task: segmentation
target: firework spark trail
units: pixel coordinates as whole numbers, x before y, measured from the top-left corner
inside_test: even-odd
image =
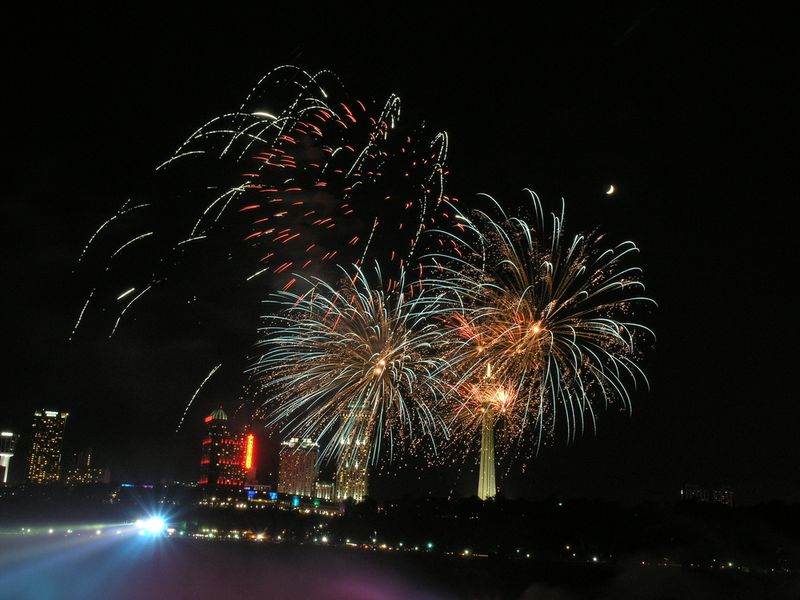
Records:
[[[116,256],[125,249],[125,248],[138,241],[146,238],[153,235],[155,232],[151,231],[137,236],[128,241],[121,246],[115,251],[111,254],[108,260],[108,264],[104,270],[107,271],[111,268],[111,262],[115,256]]]
[[[448,366],[435,350],[445,330],[433,321],[440,309],[437,299],[423,294],[408,300],[403,293],[387,293],[380,287],[371,287],[364,272],[357,268],[344,287],[335,288],[320,280],[312,281],[315,287],[302,294],[285,291],[272,303],[284,309],[264,331],[262,345],[267,348],[251,370],[263,383],[266,400],[261,411],[269,426],[279,422],[289,437],[318,439],[322,448],[320,459],[357,459],[358,447],[350,441],[362,440],[369,445],[369,461],[374,463],[378,461],[382,441],[388,441],[390,457],[396,444],[416,444],[424,437],[435,445],[439,436],[448,437],[440,409],[445,393],[440,374]]]
[[[86,310],[95,292],[95,287],[90,292],[84,303],[82,308],[70,334],[67,340],[71,342],[80,324]]]
[[[196,389],[191,398],[187,404],[176,428],[175,433],[179,432],[191,406],[203,387],[222,365],[221,363],[211,369],[211,370]]]
[[[157,286],[167,280],[167,270],[177,265],[177,253],[200,252],[187,242],[211,243],[221,231],[243,230],[240,236],[251,251],[236,254],[252,261],[242,269],[244,283],[263,276],[274,289],[287,289],[304,280],[294,275],[336,276],[339,265],[365,264],[367,260],[380,260],[391,291],[398,285],[397,273],[409,269],[424,230],[441,225],[443,201],[454,200],[444,195],[448,142],[446,132],[428,135],[423,125],[401,125],[401,100],[393,93],[382,103],[365,102],[350,95],[336,75],[327,70],[311,73],[285,64],[267,73],[248,94],[239,109],[212,118],[195,130],[157,170],[163,179],[180,168],[180,182],[206,175],[213,179],[167,200],[130,206],[128,201],[96,230],[80,253],[79,264],[101,236],[116,234],[108,225],[132,220],[131,212],[148,206],[157,220],[157,230],[129,232],[127,243],[120,239],[111,259],[134,242],[156,237],[163,251],[149,252],[143,259],[152,262],[152,268],[137,266],[141,274],[120,283],[140,289]],[[92,282],[93,300],[84,304],[75,325],[81,326],[89,309],[111,300],[101,279]],[[168,204],[172,213],[165,219],[156,213]],[[102,276],[114,264],[107,259]],[[126,306],[113,326],[115,332]]]
[[[126,209],[127,204],[131,201],[127,200],[118,211],[99,226],[91,236],[81,251],[77,262],[80,263],[83,259],[95,240],[102,231],[113,222],[119,218],[135,210],[147,207],[150,205],[146,203],[136,205]]]
[[[123,317],[129,308],[140,298],[148,291],[153,288],[151,286],[147,286],[138,294],[123,308],[118,317],[108,337],[109,339],[113,336],[117,329]]]
[[[223,198],[228,199],[214,220],[215,224],[234,203],[249,220],[249,231],[244,238],[251,244],[270,248],[261,260],[271,265],[271,275],[287,274],[285,265],[319,268],[325,262],[337,264],[364,264],[368,256],[401,270],[414,254],[422,231],[437,223],[439,205],[448,198],[443,193],[447,139],[446,133],[436,133],[427,146],[418,141],[418,131],[399,131],[400,98],[392,94],[379,111],[349,96],[336,75],[326,70],[313,74],[294,67],[281,66],[264,76],[248,95],[239,110],[215,118],[193,132],[177,150],[173,158],[193,157],[191,148],[202,147],[205,155],[214,155],[220,160],[235,155],[234,164],[244,172],[245,181],[223,193],[206,206],[191,233],[195,233],[206,214]],[[348,257],[342,256],[342,239],[351,239]],[[377,229],[383,232],[381,248],[372,244]],[[261,110],[265,103],[280,110]]]
[[[595,401],[600,398],[605,406],[617,399],[630,411],[631,399],[626,382],[648,381],[637,364],[640,338],[653,336],[651,329],[625,318],[635,306],[655,302],[644,296],[639,267],[622,265],[638,249],[631,241],[603,250],[600,235],[577,235],[567,243],[564,233],[564,210],[551,216],[548,227],[540,200],[528,189],[534,210],[533,225],[518,217],[509,217],[498,203],[490,198],[500,218],[496,220],[483,211],[475,211],[471,218],[459,213],[456,217],[464,232],[458,239],[463,256],[442,252],[429,255],[432,276],[426,282],[429,287],[449,290],[450,313],[445,321],[461,339],[448,352],[455,376],[450,384],[462,399],[454,407],[450,423],[456,439],[463,436],[474,439],[487,410],[492,412],[507,452],[513,443],[525,447],[525,432],[532,428],[537,452],[548,424],[552,434],[558,417],[564,421],[568,440],[583,432],[586,418],[596,428]],[[446,239],[454,234],[442,231],[442,247],[447,248]]]

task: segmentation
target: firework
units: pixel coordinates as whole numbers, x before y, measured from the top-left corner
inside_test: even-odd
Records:
[[[481,211],[457,216],[464,234],[459,240],[460,255],[440,253],[432,256],[435,267],[428,285],[449,289],[451,308],[446,324],[461,338],[450,353],[451,373],[458,374],[452,384],[461,399],[455,406],[452,422],[456,437],[478,438],[477,430],[490,425],[508,450],[513,440],[523,444],[532,436],[538,449],[546,432],[552,432],[559,421],[564,423],[568,440],[584,430],[587,419],[594,429],[597,406],[617,401],[630,410],[629,385],[647,379],[637,365],[639,342],[653,333],[643,325],[628,320],[633,308],[653,301],[644,296],[640,268],[626,264],[639,249],[629,241],[604,250],[600,234],[577,235],[570,240],[564,235],[564,210],[547,220],[537,196],[530,191],[534,215],[531,225],[521,218],[509,217],[493,199],[499,218],[495,219]]]
[[[447,136],[402,117],[400,98],[393,94],[379,101],[352,95],[331,71],[311,73],[286,65],[270,72],[256,84],[237,110],[216,116],[193,132],[136,192],[136,200],[128,200],[96,229],[80,253],[76,267],[88,293],[77,310],[70,341],[84,328],[101,327],[109,338],[122,334],[128,319],[152,322],[156,315],[168,315],[169,325],[182,333],[201,324],[203,337],[233,339],[230,323],[252,319],[252,332],[239,353],[246,354],[256,330],[260,300],[275,289],[287,290],[312,278],[336,280],[340,266],[381,261],[387,291],[397,289],[400,273],[414,268],[422,231],[441,225],[446,175]],[[145,302],[150,309],[145,319],[139,312]]]
[[[337,278],[338,266],[380,261],[388,291],[397,287],[399,272],[414,268],[421,232],[440,224],[444,216],[447,134],[428,132],[422,124],[407,123],[401,117],[401,99],[393,94],[379,103],[351,95],[336,76],[327,70],[313,74],[287,65],[271,71],[259,81],[237,110],[215,117],[192,133],[161,166],[144,203],[127,202],[98,228],[81,251],[78,263],[90,279],[87,289],[92,289],[77,315],[71,338],[90,313],[117,306],[112,335],[143,294],[193,268],[205,275],[188,279],[193,288],[180,290],[185,298],[208,297],[207,283],[226,277],[233,282],[225,288],[240,284],[259,285],[260,290],[289,289],[304,277]],[[132,290],[131,298],[119,305],[124,290]]]
[[[263,345],[267,347],[252,371],[264,382],[266,400],[261,410],[269,424],[280,423],[287,437],[310,438],[320,441],[322,449],[320,459],[335,458],[341,462],[349,460],[377,462],[383,442],[388,442],[390,456],[398,442],[413,444],[425,438],[435,446],[447,433],[440,409],[445,390],[440,377],[447,364],[436,350],[445,331],[433,320],[439,309],[438,300],[423,293],[409,299],[402,292],[388,293],[377,287],[371,287],[363,271],[357,269],[342,287],[337,289],[320,280],[313,281],[316,287],[300,295],[285,290],[275,302],[286,310],[274,317],[274,324],[264,328]]]
[[[159,169],[174,168],[178,162],[208,158],[230,164],[229,170],[237,169],[241,179],[212,198],[194,223],[190,235],[206,234],[224,216],[237,221],[237,229],[245,230],[241,237],[257,250],[257,266],[250,269],[248,280],[268,273],[280,287],[290,288],[297,280],[296,273],[336,272],[335,265],[365,264],[366,260],[379,260],[385,272],[399,273],[413,256],[423,229],[437,223],[439,207],[443,200],[447,138],[446,133],[427,134],[423,125],[401,126],[401,99],[393,94],[380,103],[350,95],[336,76],[327,70],[311,74],[290,65],[274,69],[258,82],[238,111],[219,116],[195,131]],[[386,281],[389,290],[396,284],[396,278]]]

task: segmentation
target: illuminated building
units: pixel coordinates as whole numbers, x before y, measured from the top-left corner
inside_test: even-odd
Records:
[[[709,497],[708,490],[702,486],[695,484],[685,484],[681,492],[682,500],[688,501],[707,502],[709,501]]]
[[[335,496],[336,500],[352,499],[359,503],[367,496],[368,474],[368,462],[370,447],[368,434],[369,428],[369,413],[365,405],[361,409],[353,402],[347,407],[356,414],[352,427],[341,438],[339,443],[348,446],[342,452],[339,457],[335,479]],[[351,448],[354,443],[355,448]]]
[[[77,454],[74,466],[67,471],[64,482],[68,485],[87,485],[105,483],[109,483],[110,479],[110,474],[108,469],[100,467],[91,467],[92,453],[92,449],[88,448]]]
[[[335,480],[335,496],[337,500],[353,499],[357,502],[362,501],[367,494],[368,476],[368,464],[369,446],[367,438],[355,437],[356,450],[352,453],[346,451],[340,457]],[[350,444],[349,439],[346,443]]]
[[[709,488],[695,484],[686,484],[681,491],[682,500],[709,503],[721,504],[732,507],[734,503],[734,494],[732,489],[726,485]]]
[[[270,485],[258,484],[250,484],[246,483],[243,487],[249,501],[260,502],[266,502],[270,501],[272,490]]]
[[[0,434],[0,483],[6,484],[8,480],[8,476],[11,458],[13,457],[18,437],[16,434],[8,431],[2,431]]]
[[[301,441],[296,437],[289,440],[282,442],[279,460],[279,471],[278,492],[285,494],[310,497],[314,495],[315,482],[318,474],[317,462],[318,454],[318,445],[313,440],[306,438]]]
[[[721,486],[711,490],[710,495],[710,501],[714,503],[721,504],[731,507],[734,505],[734,495],[733,490],[726,486]]]
[[[336,473],[335,494],[337,500],[341,500],[352,499],[358,502],[362,501],[367,494],[368,469],[367,458],[368,449],[363,452],[360,451],[355,457],[346,456],[341,459]]]
[[[230,488],[241,487],[245,481],[246,445],[246,438],[241,434],[230,433],[227,422],[227,414],[219,407],[203,420],[207,426],[207,433],[202,443],[201,472],[198,483],[207,489]],[[251,447],[251,469],[252,465],[252,445]]]
[[[314,497],[327,501],[332,501],[334,498],[334,486],[333,482],[317,481],[315,485]]]
[[[60,471],[61,455],[65,425],[69,413],[56,411],[36,410],[32,425],[32,443],[27,465],[27,481],[36,484],[45,484],[57,482],[60,477]]]

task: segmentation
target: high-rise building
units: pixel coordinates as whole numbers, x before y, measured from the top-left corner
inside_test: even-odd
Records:
[[[710,488],[696,484],[685,484],[681,492],[682,500],[709,503],[721,504],[732,507],[734,503],[734,493],[731,487],[727,485],[721,485]]]
[[[359,407],[354,401],[348,407],[351,413],[343,418],[343,430],[340,434],[339,443],[344,446],[339,457],[335,479],[335,499],[341,501],[351,499],[360,502],[366,497],[368,488],[368,463],[370,449],[369,424],[370,414],[366,406]]]
[[[207,426],[207,433],[202,443],[201,472],[198,484],[212,490],[241,487],[245,480],[245,464],[247,459],[246,450],[246,441],[243,435],[230,432],[227,424],[228,418],[222,408],[218,408],[203,420]]]
[[[38,410],[34,414],[31,439],[32,443],[27,465],[27,481],[36,484],[45,484],[57,482],[60,478],[61,456],[65,425],[69,413],[56,411]]]
[[[368,488],[368,473],[369,441],[367,437],[356,436],[352,443],[356,444],[354,450],[345,450],[340,457],[335,478],[335,496],[337,500],[351,499],[360,502],[366,497]],[[351,442],[344,442],[349,446]]]
[[[110,479],[110,471],[106,468],[92,466],[92,448],[86,448],[77,454],[71,468],[67,470],[65,477],[65,483],[68,485],[87,485],[103,483],[109,483]]]
[[[734,505],[734,492],[729,486],[718,486],[710,490],[710,501],[714,503],[721,504],[731,507]]]
[[[279,474],[278,489],[279,493],[310,497],[314,496],[315,488],[315,483],[318,473],[317,461],[318,457],[318,444],[308,438],[301,440],[297,438],[293,438],[283,442],[279,457]]]
[[[0,434],[0,483],[5,484],[8,482],[8,475],[10,467],[10,463],[11,459],[14,455],[16,444],[18,440],[18,436],[12,432],[8,431],[2,431]]]
[[[340,459],[338,468],[336,473],[335,490],[335,495],[337,500],[343,500],[350,499],[360,502],[367,496],[368,475],[367,452],[360,449],[355,456],[347,456]]]
[[[690,484],[685,484],[681,492],[681,496],[683,501],[708,502],[709,500],[709,494],[707,489],[701,485],[688,483]]]

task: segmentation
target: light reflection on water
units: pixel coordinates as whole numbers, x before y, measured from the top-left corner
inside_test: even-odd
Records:
[[[80,535],[39,537],[6,535],[0,538],[0,598],[18,599],[107,598],[220,598],[235,597],[350,600],[398,600],[412,598],[423,600],[448,600],[457,596],[434,590],[410,572],[402,573],[378,564],[367,555],[350,552],[306,547],[272,546],[158,538],[138,535],[134,532],[120,536],[108,531],[96,536],[93,532]]]
[[[326,600],[449,600],[459,598],[487,600],[585,600],[664,599],[683,598],[739,600],[754,598],[800,598],[800,583],[797,578],[764,578],[718,575],[671,569],[623,567],[603,571],[584,568],[553,573],[524,562],[493,563],[487,560],[410,557],[337,548],[170,539],[137,535],[136,531],[103,530],[102,536],[88,530],[79,535],[0,535],[0,599],[40,600],[80,598],[125,599],[280,598]]]

